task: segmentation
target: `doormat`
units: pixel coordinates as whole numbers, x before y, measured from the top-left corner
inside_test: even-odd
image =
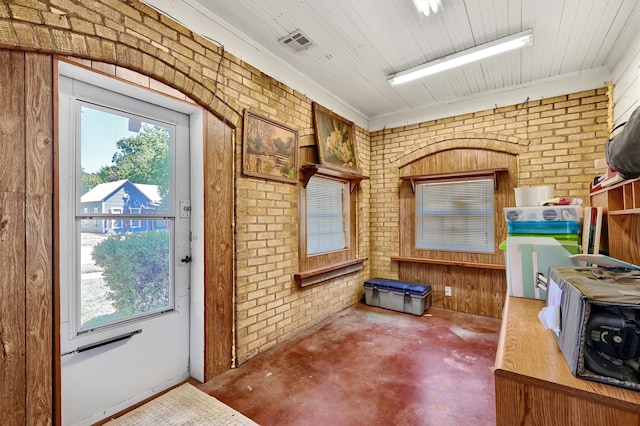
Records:
[[[132,411],[116,419],[109,421],[104,425],[112,426],[185,425],[199,426],[204,425],[237,426],[258,426],[256,423],[218,400],[199,390],[190,384],[186,383],[154,399]]]

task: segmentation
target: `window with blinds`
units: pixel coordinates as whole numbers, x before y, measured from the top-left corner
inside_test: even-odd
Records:
[[[307,233],[307,254],[312,255],[344,249],[346,245],[346,233],[347,227],[345,221],[346,215],[344,214],[343,197],[345,182],[314,176],[309,181],[306,188],[306,211]]]
[[[416,185],[416,247],[422,249],[429,249],[489,253],[494,253],[494,181],[490,178],[422,182]]]

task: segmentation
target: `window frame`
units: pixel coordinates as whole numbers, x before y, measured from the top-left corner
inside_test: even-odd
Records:
[[[399,226],[398,255],[390,257],[392,261],[429,264],[454,265],[487,269],[504,269],[504,254],[498,247],[506,236],[506,227],[502,211],[513,203],[513,188],[517,186],[515,170],[517,170],[517,156],[501,151],[490,154],[489,161],[477,159],[486,159],[487,151],[483,149],[452,149],[438,152],[399,167],[399,177],[401,184],[399,188]],[[494,176],[494,210],[495,242],[496,252],[492,254],[473,252],[446,251],[430,249],[417,249],[415,242],[415,211],[416,207],[415,186],[419,181],[473,177]],[[445,166],[458,163],[464,164],[464,168]]]
[[[351,241],[349,232],[351,223],[350,218],[350,202],[348,182],[338,179],[321,176],[315,176],[310,178],[305,189],[305,203],[304,207],[305,211],[305,245],[304,249],[306,253],[307,257],[320,256],[349,249]],[[340,248],[328,249],[330,250],[309,253],[309,234],[310,228],[309,224],[310,220],[309,215],[308,192],[309,184],[313,181],[320,179],[340,184],[341,197],[340,204],[342,210],[340,214],[342,227],[343,241],[344,246]]]
[[[414,244],[416,250],[433,250],[453,252],[477,254],[485,254],[492,255],[496,253],[496,248],[495,243],[496,237],[495,214],[497,202],[495,188],[495,179],[492,179],[490,175],[480,175],[482,176],[469,177],[433,179],[417,181],[415,185],[414,215],[415,219],[414,228]],[[494,189],[491,201],[491,214],[483,216],[481,215],[461,215],[457,217],[483,217],[486,224],[488,218],[492,219],[490,221],[491,226],[487,230],[491,232],[491,239],[490,250],[485,251],[481,250],[465,250],[459,247],[454,246],[448,247],[440,247],[420,246],[418,242],[423,241],[419,235],[419,218],[422,217],[418,214],[419,208],[418,202],[421,196],[420,191],[425,185],[444,184],[457,184],[461,185],[472,182],[478,183],[482,181],[489,182]],[[464,222],[465,227],[469,226],[468,222]],[[445,216],[441,213],[438,217]],[[458,214],[463,210],[457,210]],[[462,222],[455,222],[458,225]],[[456,217],[455,214],[452,219]]]
[[[367,259],[357,259],[357,187],[352,176],[331,171],[324,172],[318,168],[315,168],[313,175],[306,178],[299,187],[299,272],[293,275],[300,286],[312,285],[338,276],[354,272],[362,269],[362,263]],[[345,221],[345,248],[327,252],[308,255],[307,250],[307,183],[314,176],[321,178],[337,180],[342,183],[343,211],[343,217]],[[358,183],[362,176],[357,176]]]

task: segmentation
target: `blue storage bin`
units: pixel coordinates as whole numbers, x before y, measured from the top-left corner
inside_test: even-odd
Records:
[[[549,222],[531,221],[521,221],[519,222],[507,222],[507,231],[508,235],[519,235],[530,234],[539,235],[562,234],[578,234],[580,227],[580,223],[576,221],[553,221]]]
[[[371,306],[375,306],[396,311],[410,313],[414,315],[422,315],[426,309],[430,307],[431,293],[431,286],[427,284],[423,284],[391,279],[379,278],[373,278],[364,282],[365,294],[365,303]]]

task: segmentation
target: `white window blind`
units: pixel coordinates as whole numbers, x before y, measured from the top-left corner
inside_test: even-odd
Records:
[[[429,182],[419,183],[416,188],[416,248],[472,252],[494,253],[494,183],[492,178],[482,178],[480,179]]]
[[[345,240],[345,227],[343,209],[343,183],[339,181],[313,176],[309,181],[306,188],[307,242],[307,254],[311,255],[344,249],[346,245]]]

